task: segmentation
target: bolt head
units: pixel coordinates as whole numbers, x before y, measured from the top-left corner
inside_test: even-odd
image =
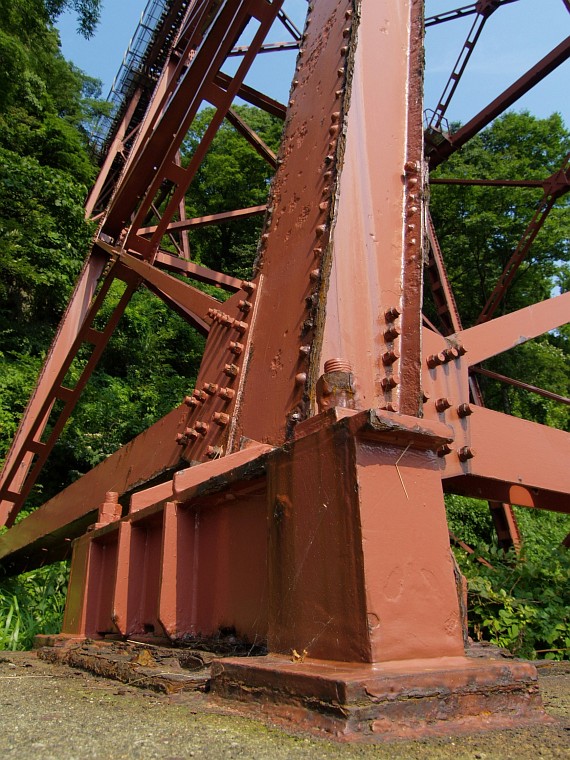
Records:
[[[440,413],[441,413],[447,410],[451,405],[448,399],[444,397],[437,399],[435,403],[436,410]]]

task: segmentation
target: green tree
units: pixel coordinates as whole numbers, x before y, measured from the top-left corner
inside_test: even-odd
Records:
[[[474,324],[534,213],[542,194],[542,188],[458,186],[432,184],[431,190],[431,211],[464,327]],[[433,173],[434,177],[543,180],[560,169],[570,148],[570,135],[558,113],[541,120],[524,113],[506,113],[466,145]],[[569,281],[570,241],[567,233],[570,223],[570,197],[567,193],[556,202],[495,315],[505,314],[547,298],[555,291],[568,289]],[[568,330],[567,326],[524,344],[486,362],[486,367],[499,373],[566,395],[570,382],[570,355],[568,351]],[[570,425],[570,408],[516,388],[482,378],[480,382],[488,407],[568,430]],[[429,312],[429,294],[426,299]]]
[[[208,153],[197,174],[187,198],[187,215],[193,217],[264,204],[267,200],[273,170],[228,122],[224,122],[218,132]],[[262,225],[262,216],[198,229],[191,234],[193,258],[207,266],[237,276],[249,277]],[[255,130],[270,148],[276,152],[280,143],[282,124],[279,120],[254,107],[242,106],[235,109],[251,128]],[[213,109],[204,109],[196,119],[182,149],[183,161],[187,162],[194,151],[212,119]]]

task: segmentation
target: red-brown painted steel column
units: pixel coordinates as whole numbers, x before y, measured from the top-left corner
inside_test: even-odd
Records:
[[[259,286],[233,424],[234,446],[243,437],[278,445],[293,437],[293,442],[270,460],[268,479],[270,604],[269,647],[274,651],[306,650],[311,657],[365,662],[463,653],[463,643],[436,450],[451,431],[436,424],[417,438],[412,421],[420,412],[423,176],[422,93],[422,3],[418,0],[352,3],[348,0],[319,0],[311,8],[292,90],[287,123],[270,201],[271,212],[261,244]],[[386,409],[385,415],[363,410],[361,423],[338,420],[330,406],[356,410]],[[413,633],[418,616],[423,620],[421,638]]]

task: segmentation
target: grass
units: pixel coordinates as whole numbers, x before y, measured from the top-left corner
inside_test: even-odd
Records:
[[[58,633],[61,629],[69,573],[67,563],[60,562],[49,566],[31,571],[18,577],[0,581],[0,650],[23,650],[32,648],[34,637],[38,634]]]

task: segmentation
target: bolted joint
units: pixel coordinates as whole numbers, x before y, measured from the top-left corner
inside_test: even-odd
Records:
[[[199,406],[199,400],[193,396],[188,395],[184,397],[183,402],[186,406],[191,407],[195,407]]]
[[[223,447],[219,446],[208,446],[206,449],[206,456],[210,459],[215,459],[220,458],[223,454]]]
[[[219,396],[225,401],[232,401],[235,396],[235,392],[232,388],[224,387],[219,389]]]
[[[316,397],[319,413],[333,407],[341,407],[351,409],[358,408],[358,397],[355,378],[351,364],[348,360],[341,358],[327,360],[324,364],[324,373],[318,380],[316,386]]]
[[[247,323],[236,319],[232,322],[233,329],[234,328],[238,333],[243,334],[245,333],[248,327]]]
[[[219,412],[214,412],[213,419],[216,424],[223,427],[228,424],[230,420],[230,416],[228,414]]]
[[[253,282],[249,281],[242,281],[241,284],[241,289],[250,294],[256,289],[256,285]]]
[[[215,395],[218,389],[218,385],[213,383],[204,383],[203,388],[203,390],[206,394],[211,395]]]
[[[193,391],[193,396],[198,402],[202,401],[200,402],[206,401],[207,397],[206,393],[202,390],[197,390],[197,389]]]
[[[188,441],[187,437],[182,433],[178,433],[176,436],[175,440],[176,444],[180,446],[184,446],[187,445]]]
[[[231,341],[229,345],[229,349],[234,355],[238,356],[243,352],[244,346],[242,343],[238,342]]]
[[[198,439],[197,424],[196,427],[192,428],[193,427],[189,427],[184,430],[184,436],[190,441]]]
[[[451,447],[447,444],[444,444],[438,448],[437,453],[438,456],[441,457],[447,456],[452,451]]]
[[[252,302],[245,300],[240,300],[238,304],[239,310],[245,313],[247,313],[251,310],[252,306]]]
[[[197,421],[195,424],[195,428],[194,433],[196,433],[196,432],[201,435],[205,436],[209,430],[210,426],[209,423],[202,421]]]

